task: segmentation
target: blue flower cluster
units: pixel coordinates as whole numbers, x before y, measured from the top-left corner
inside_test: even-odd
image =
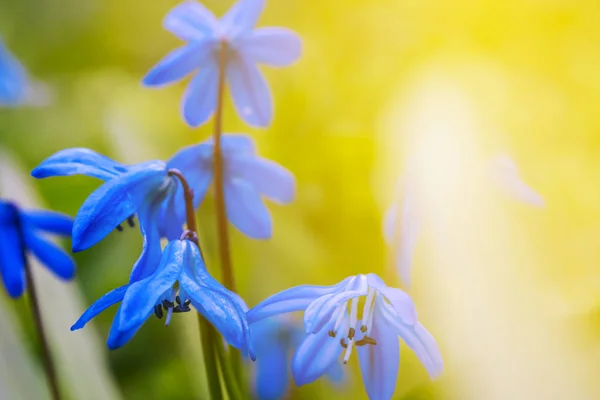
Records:
[[[271,92],[257,65],[286,66],[297,60],[302,52],[301,39],[293,32],[284,28],[254,28],[264,6],[264,0],[240,0],[219,20],[199,2],[189,0],[173,8],[164,18],[164,27],[187,43],[160,61],[142,80],[146,86],[164,86],[194,74],[182,100],[183,119],[192,127],[206,123],[213,115],[217,125],[215,137],[182,149],[166,161],[156,160],[130,165],[122,164],[89,149],[73,148],[60,151],[44,160],[31,173],[36,178],[82,175],[98,178],[103,182],[82,204],[74,220],[52,213],[19,210],[13,203],[0,202],[0,270],[5,288],[11,296],[20,296],[25,288],[23,277],[24,254],[29,250],[61,278],[70,279],[74,274],[74,264],[66,254],[41,237],[41,231],[72,236],[72,251],[79,252],[94,246],[125,222],[133,227],[136,216],[143,239],[143,249],[131,272],[128,283],[109,292],[94,303],[70,329],[77,330],[110,306],[120,303],[108,336],[108,347],[115,350],[131,340],[147,319],[153,315],[169,324],[173,314],[195,310],[206,317],[228,343],[252,359],[258,358],[257,391],[260,398],[276,398],[284,395],[287,383],[288,348],[295,348],[291,364],[292,376],[298,385],[308,384],[327,374],[337,381],[341,377],[340,364],[347,363],[356,347],[366,391],[370,399],[392,399],[399,367],[399,337],[412,349],[433,379],[442,372],[443,364],[439,349],[432,335],[420,324],[411,298],[402,290],[389,287],[375,274],[351,276],[332,286],[298,286],[273,295],[249,310],[238,295],[218,282],[208,273],[194,227],[194,212],[205,198],[213,180],[218,180],[228,221],[243,234],[253,239],[267,239],[273,235],[273,224],[263,198],[285,205],[294,199],[296,188],[294,175],[279,164],[259,156],[251,136],[239,134],[224,134],[220,131],[223,90],[228,85],[237,113],[250,126],[267,127],[273,118],[273,104]],[[0,47],[0,100],[10,102],[17,98],[20,75],[18,66]],[[277,315],[296,311],[304,312],[304,333],[276,322],[266,322]],[[252,338],[252,333],[264,339],[259,341]]]

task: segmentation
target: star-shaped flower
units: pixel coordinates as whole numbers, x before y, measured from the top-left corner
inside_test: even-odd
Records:
[[[343,362],[347,363],[354,348],[357,348],[364,385],[370,400],[389,400],[393,397],[399,366],[399,345],[398,336],[402,338],[422,362],[432,378],[438,376],[444,367],[436,341],[418,321],[416,310],[410,297],[399,289],[389,287],[375,274],[351,276],[334,286],[299,286],[285,290],[263,301],[247,313],[248,323],[253,324],[271,316],[294,311],[304,311],[304,325],[307,336],[296,351],[292,363],[293,376],[298,386],[310,383],[322,376],[343,354]],[[360,298],[365,298],[361,316],[358,307]]]
[[[189,312],[191,305],[211,322],[220,332],[228,343],[254,358],[249,327],[242,307],[238,301],[237,296],[225,288],[208,274],[198,247],[191,241],[184,239],[169,242],[159,258],[149,260],[152,273],[141,279],[132,279],[129,284],[111,291],[94,303],[70,329],[75,330],[83,328],[88,321],[112,305],[121,302],[109,334],[108,343],[109,348],[114,349],[121,347],[131,339],[149,317],[154,313],[159,319],[166,315],[166,323],[169,323],[173,313]],[[161,245],[152,242],[150,246]]]
[[[75,264],[71,257],[61,249],[45,238],[44,233],[54,234],[64,236],[70,236],[73,222],[71,218],[59,213],[37,210],[21,210],[13,203],[0,199],[0,274],[5,288],[9,295],[15,298],[21,296],[26,289],[25,268],[25,257],[28,252],[33,253],[40,262],[46,266],[61,279],[69,280],[73,278],[75,273]]]
[[[73,232],[73,251],[80,251],[88,248],[97,243],[126,220],[132,224],[131,217],[137,213],[142,231],[147,232],[150,224],[159,224],[159,235],[172,239],[178,238],[182,232],[182,226],[185,219],[182,191],[180,202],[175,200],[177,189],[180,185],[176,178],[169,176],[167,164],[157,160],[131,165],[123,165],[93,151],[85,148],[73,148],[60,151],[46,159],[32,171],[32,176],[39,178],[55,176],[68,176],[80,174],[97,178],[106,181],[85,200],[76,217]]]
[[[275,400],[284,398],[289,386],[289,366],[291,351],[297,348],[304,338],[304,332],[301,325],[291,318],[279,317],[273,317],[257,322],[251,326],[252,337],[257,360],[256,359],[255,391],[258,398],[264,400]],[[344,378],[344,372],[340,363],[336,363],[327,370],[326,374],[329,380],[337,384],[342,382]]]
[[[295,180],[291,172],[274,162],[257,155],[254,143],[251,137],[243,135],[226,134],[222,136],[221,143],[224,162],[224,193],[227,217],[232,224],[247,236],[257,239],[266,239],[272,235],[272,221],[268,210],[261,199],[261,195],[281,204],[286,204],[293,200],[295,193]],[[203,199],[213,178],[213,140],[209,139],[201,144],[190,146],[179,151],[168,163],[169,167],[184,171],[189,182],[194,191],[194,199],[196,208]]]
[[[143,83],[148,86],[160,86],[178,81],[190,74],[195,74],[184,96],[182,106],[184,119],[190,126],[197,126],[206,122],[215,111],[217,105],[220,59],[224,62],[224,70],[237,112],[248,124],[263,128],[271,123],[273,111],[273,104],[270,89],[256,64],[265,64],[275,66],[286,66],[298,59],[301,53],[301,41],[295,33],[288,29],[271,27],[253,29],[264,7],[264,0],[240,0],[219,20],[199,2],[189,0],[173,8],[166,16],[163,23],[164,27],[183,40],[187,41],[186,45],[170,53],[155,66],[143,79]]]

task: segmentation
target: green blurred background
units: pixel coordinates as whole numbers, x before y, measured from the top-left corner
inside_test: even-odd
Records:
[[[228,132],[248,132],[257,140],[259,152],[293,170],[298,184],[296,202],[286,207],[270,205],[274,220],[274,238],[268,241],[251,241],[232,229],[235,273],[240,293],[250,306],[284,288],[302,283],[333,284],[352,274],[374,272],[393,280],[388,252],[381,234],[381,221],[410,149],[416,149],[432,168],[424,186],[425,229],[416,254],[413,284],[409,290],[420,312],[420,319],[437,338],[446,362],[445,375],[433,384],[414,355],[404,347],[396,399],[600,399],[600,385],[594,375],[600,365],[600,90],[600,6],[597,1],[539,0],[476,1],[322,0],[270,0],[258,25],[288,26],[303,36],[304,54],[299,62],[287,69],[264,69],[275,98],[275,120],[266,131],[247,128],[227,103],[224,126]],[[190,130],[180,118],[179,106],[185,83],[158,90],[142,88],[141,77],[179,41],[161,27],[162,17],[178,2],[170,0],[4,0],[0,5],[0,35],[33,76],[47,85],[53,99],[48,106],[0,110],[0,145],[5,184],[0,187],[2,197],[15,197],[14,181],[50,154],[67,147],[89,147],[124,163],[169,157],[179,148],[208,138],[212,125]],[[151,318],[128,345],[110,353],[103,344],[115,311],[110,308],[86,328],[95,353],[77,383],[83,390],[69,389],[78,378],[68,360],[80,357],[81,348],[67,345],[79,334],[67,330],[74,320],[49,318],[64,346],[63,383],[73,399],[117,398],[132,399],[202,399],[204,378],[197,357],[197,330],[193,314],[178,316],[168,328]],[[113,234],[92,249],[75,255],[79,269],[70,301],[78,312],[109,290],[125,283],[142,246],[138,230]],[[485,174],[485,160],[500,152],[513,156],[525,180],[544,196],[547,206],[540,211],[493,196],[465,176]],[[5,318],[0,323],[8,332],[0,340],[21,340],[23,352],[2,353],[11,365],[30,364],[33,378],[22,385],[43,387],[34,336],[25,300],[11,301],[0,292]],[[98,182],[86,177],[58,178],[36,181],[26,176],[21,183],[47,207],[73,215]],[[331,388],[325,381],[291,391],[289,398],[365,398],[356,359],[350,364],[345,388]],[[200,235],[215,276],[219,276],[212,199],[210,195],[199,211]],[[211,0],[202,2],[220,16],[232,1]],[[61,314],[61,306],[48,294],[49,315]],[[21,389],[17,380],[0,378],[0,384]],[[14,398],[43,398],[43,389],[37,394]],[[0,349],[15,348],[6,341]]]

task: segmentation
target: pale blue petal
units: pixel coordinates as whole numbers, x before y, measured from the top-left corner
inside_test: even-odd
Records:
[[[400,289],[388,287],[381,279],[381,278],[374,274],[368,274],[367,277],[368,281],[368,285],[372,287],[382,294],[391,304],[397,316],[399,316],[403,322],[409,325],[413,325],[417,323],[418,319],[416,308],[410,296]]]
[[[257,352],[257,360],[256,393],[259,399],[264,400],[277,400],[282,398],[286,393],[289,382],[288,363],[287,348],[279,341],[269,343],[262,352]],[[261,337],[262,341],[267,338]]]
[[[377,304],[378,312],[382,314],[385,319],[387,325],[397,333],[415,353],[428,372],[432,379],[440,375],[443,370],[444,365],[439,348],[433,336],[419,323],[413,325],[409,325],[404,323],[394,315],[394,312],[389,305],[385,304],[382,300]]]
[[[20,234],[15,223],[9,223],[0,225],[0,235],[1,239],[0,246],[0,273],[5,288],[10,297],[16,298],[22,295],[26,287],[24,269],[24,252],[23,245]],[[19,218],[15,207],[14,212],[14,219]]]
[[[267,197],[272,200],[282,204],[290,203],[294,198],[295,194],[295,179],[292,173],[278,164],[268,159],[256,157],[243,156],[241,157],[232,157],[228,159],[228,168],[229,172],[251,183],[260,194]]]
[[[515,199],[529,204],[535,206],[540,207],[544,206],[544,200],[538,193],[524,182],[520,176],[517,166],[509,156],[505,155],[501,155],[495,157],[492,161],[491,166],[492,178],[499,187],[508,195]]]
[[[80,251],[86,249],[100,241],[117,227],[121,223],[130,216],[136,213],[142,204],[147,201],[149,196],[164,184],[166,173],[164,164],[157,164],[153,167],[142,171],[131,172],[106,182],[88,197],[79,210],[74,222],[73,233],[73,251]]]
[[[212,168],[213,146],[208,143],[203,143],[186,147],[177,152],[167,163],[167,169],[178,169],[183,174],[194,193],[194,207],[197,208],[201,203],[204,198],[213,179]],[[183,211],[185,209],[182,185],[178,183],[177,194],[176,193],[177,202]]]
[[[241,306],[231,293],[211,277],[207,272],[197,247],[191,242],[185,240],[188,251],[184,254],[186,258],[184,271],[179,280],[181,286],[186,292],[195,308],[211,322],[223,336],[228,343],[248,354],[254,360],[255,354],[253,349],[250,328],[244,311]]]
[[[60,248],[38,236],[34,233],[28,230],[26,230],[24,235],[27,246],[40,262],[45,265],[55,274],[60,278],[67,280],[73,279],[75,272],[75,262],[71,257]]]
[[[80,329],[84,327],[89,321],[102,312],[111,306],[121,301],[122,300],[129,285],[125,285],[118,288],[114,289],[103,296],[91,305],[82,315],[77,321],[70,329],[72,331]]]
[[[248,183],[239,179],[226,179],[224,183],[224,192],[227,217],[232,224],[244,234],[255,239],[267,239],[271,237],[272,233],[272,222],[271,217],[258,192]]]
[[[72,148],[60,151],[51,156],[46,159],[32,171],[31,175],[36,178],[43,178],[55,176],[68,176],[80,174],[89,176],[104,180],[109,180],[127,172],[127,167],[89,149],[83,148]]]
[[[213,114],[216,108],[219,71],[215,61],[208,61],[198,72],[189,85],[183,97],[182,104],[184,119],[190,126],[195,127],[204,124]]]
[[[22,214],[26,222],[36,229],[55,234],[67,236],[71,236],[73,224],[73,218],[64,214],[50,211],[40,210],[28,210],[22,213]]]
[[[384,239],[388,245],[393,245],[397,223],[398,207],[395,201],[387,210],[384,217],[383,232],[384,230]]]
[[[400,238],[399,246],[396,251],[396,263],[401,278],[406,286],[410,286],[411,281],[410,276],[413,259],[414,254],[421,231],[421,216],[419,213],[413,188],[409,184],[406,188],[402,203],[400,227]]]
[[[25,100],[28,83],[27,73],[22,65],[10,52],[0,39],[0,105],[11,106],[15,106],[20,104]]]
[[[164,28],[184,40],[198,40],[213,36],[218,25],[218,21],[214,15],[205,6],[198,2],[193,0],[188,0],[176,6],[168,12],[163,21]]]
[[[213,48],[213,42],[208,40],[203,40],[198,42],[194,42],[171,52],[154,66],[143,79],[143,84],[147,86],[161,86],[177,82],[185,77],[195,70],[200,68],[210,59]]]
[[[177,240],[168,243],[163,252],[160,264],[154,274],[142,280],[130,284],[129,288],[125,294],[122,303],[118,330],[126,331],[133,327],[142,324],[152,313],[155,306],[167,290],[171,289],[181,274],[183,268],[184,256],[184,247],[182,242]]]
[[[326,373],[328,380],[335,384],[340,384],[344,382],[345,378],[344,368],[343,368],[342,364],[335,362],[326,372]]]
[[[343,281],[333,286],[323,286],[303,285],[290,288],[271,296],[260,303],[247,312],[247,320],[252,324],[269,317],[285,313],[304,310],[314,301],[320,297],[337,291],[346,285],[349,279],[349,277]]]
[[[156,196],[150,204],[142,206],[138,213],[138,218],[143,240],[143,248],[140,256],[133,267],[130,277],[130,283],[132,283],[146,278],[153,274],[160,263],[162,252],[160,241],[160,231],[156,220],[159,215],[161,196]]]
[[[343,349],[340,343],[339,339],[330,337],[327,331],[334,328],[335,320],[330,325],[330,329],[324,329],[316,334],[309,334],[302,343],[295,353],[292,362],[292,371],[296,384],[300,386],[314,381],[320,377],[330,369],[339,357]],[[349,319],[347,313],[341,322],[340,330],[346,332],[349,328]]]
[[[270,89],[264,77],[255,64],[246,60],[243,56],[234,57],[227,63],[226,70],[226,74],[233,99],[235,108],[239,116],[247,123],[252,126],[259,127],[267,127],[271,122],[273,114],[273,103]]]
[[[357,347],[358,356],[364,385],[367,393],[370,400],[390,400],[394,393],[399,369],[400,357],[399,341],[396,332],[390,327],[382,313],[376,308],[370,333],[370,336],[376,341],[376,345],[368,345]],[[382,301],[378,297],[376,301]]]
[[[183,231],[183,226],[186,220],[185,213],[185,205],[182,193],[181,201],[177,202],[176,198],[177,191],[169,194],[168,199],[163,202],[158,217],[158,223],[155,219],[153,223],[159,225],[160,236],[167,238],[168,241],[179,239]],[[181,186],[178,182],[177,186]]]
[[[221,136],[221,147],[225,159],[229,159],[236,156],[254,156],[257,154],[255,141],[251,136],[243,134],[238,134],[228,133]],[[205,142],[214,146],[213,138],[212,137]]]
[[[301,55],[302,51],[302,42],[299,36],[294,32],[286,28],[271,27],[257,29],[243,39],[238,48],[249,58],[258,63],[262,63],[274,66],[286,66],[291,64],[297,60]]]
[[[240,0],[234,4],[230,10],[222,17],[220,22],[224,29],[225,33],[230,39],[234,39],[239,36],[251,30],[256,24],[264,7],[265,0]]]

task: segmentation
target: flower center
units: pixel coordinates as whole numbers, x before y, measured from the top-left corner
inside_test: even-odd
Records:
[[[334,328],[328,332],[330,337],[335,338],[338,334],[341,325],[345,318],[348,318],[347,312],[348,306],[348,302],[350,302],[349,330],[346,336],[340,339],[340,344],[345,350],[343,363],[346,364],[350,357],[354,346],[377,345],[376,341],[369,336],[372,326],[373,321],[374,301],[377,294],[375,290],[369,287],[365,301],[363,306],[362,315],[360,326],[360,331],[363,335],[362,339],[356,340],[356,329],[358,318],[358,313],[359,297],[356,297],[340,305],[334,313],[335,323]]]
[[[173,289],[171,296],[171,300],[164,298],[161,303],[156,304],[154,308],[154,312],[157,318],[161,319],[166,315],[165,326],[169,326],[173,313],[180,313],[192,311],[189,306],[191,302],[190,300],[181,299],[180,295],[176,295],[173,303],[173,295],[175,292]]]

